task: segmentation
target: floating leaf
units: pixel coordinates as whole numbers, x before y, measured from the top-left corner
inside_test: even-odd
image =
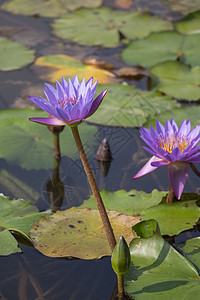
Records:
[[[122,59],[127,63],[131,65],[136,65],[138,64],[146,68],[150,68],[159,63],[170,60],[177,60],[178,58],[182,61],[193,66],[200,65],[200,56],[199,52],[200,42],[200,34],[192,35],[183,35],[176,32],[165,32],[161,33],[152,33],[151,35],[144,39],[131,42],[126,49],[122,51]]]
[[[5,195],[0,194],[0,208],[1,206],[0,213],[0,255],[8,255],[17,252],[22,252],[17,246],[17,242],[13,236],[10,232],[14,232],[23,238],[29,240],[28,236],[27,236],[32,225],[35,220],[39,220],[40,217],[46,214],[51,212],[50,211],[39,213],[37,208],[27,201],[20,199],[16,200],[12,200],[8,197],[3,196]]]
[[[124,190],[121,190],[114,192],[103,189],[101,192],[101,194],[104,204],[106,208],[112,210],[116,210],[122,213],[129,215],[137,215],[150,207],[151,207],[158,204],[162,201],[162,199],[166,194],[166,192],[160,192],[155,189],[151,193],[147,193],[143,191],[138,191],[134,189],[128,192]],[[92,195],[89,200],[85,200],[83,204],[79,207],[84,208],[97,208],[93,195]]]
[[[142,212],[140,216],[141,216],[142,220],[154,219],[158,222],[162,235],[176,235],[183,231],[191,228],[195,225],[199,218],[200,214],[200,208],[196,204],[196,200],[191,200],[189,201],[182,201],[171,203],[173,204],[162,203],[156,206],[149,208]]]
[[[152,68],[151,71],[156,77],[154,78],[153,85],[154,88],[176,98],[191,101],[195,101],[200,99],[200,89],[199,85],[200,79],[200,67],[195,67],[191,68],[183,63],[177,61],[175,62],[167,62],[161,63]]]
[[[177,31],[178,31],[185,34],[196,34],[200,33],[200,11],[190,14],[181,20],[177,22],[174,23],[174,25]]]
[[[175,11],[183,14],[187,14],[195,11],[200,10],[200,4],[199,0],[189,0],[191,1],[185,0],[169,0],[169,4],[172,11]]]
[[[170,112],[166,112],[159,114],[161,115],[154,116],[149,118],[147,122],[144,126],[147,127],[150,125],[154,127],[155,127],[156,121],[157,120],[164,124],[166,121],[171,119],[172,118],[174,119],[178,126],[180,126],[183,120],[186,119],[190,119],[191,123],[191,126],[194,127],[200,124],[200,106],[194,105],[190,106],[184,106],[180,108],[176,108],[174,109]]]
[[[200,208],[196,204],[197,199],[190,195],[190,199],[194,200],[185,201],[185,194],[182,195],[182,201],[171,203],[173,204],[162,203],[163,198],[166,194],[166,192],[160,192],[156,190],[153,190],[152,193],[148,193],[141,191],[132,190],[128,192],[122,190],[115,192],[108,191],[102,189],[101,194],[104,204],[107,209],[115,210],[121,213],[129,215],[134,215],[139,216],[143,220],[155,219],[158,222],[162,235],[173,235],[178,234],[182,231],[189,229],[195,224],[199,217],[200,213]],[[92,195],[89,200],[85,200],[83,204],[79,207],[84,208],[96,208],[96,204]]]
[[[139,127],[143,125],[147,120],[149,116],[159,115],[162,112],[166,111],[170,111],[179,106],[176,102],[169,97],[164,97],[159,93],[153,91],[149,92],[136,89],[132,86],[123,85],[119,84],[113,85],[105,85],[104,89],[107,88],[108,90],[106,97],[98,109],[98,114],[94,114],[86,121],[97,124],[102,124],[107,126],[130,127]],[[97,86],[97,94],[101,90],[103,90],[103,86]]]
[[[119,45],[120,39],[120,34],[129,39],[142,38],[149,35],[149,33],[167,30],[172,30],[172,26],[169,22],[165,21],[158,17],[154,17],[149,14],[142,13],[138,11],[128,12],[113,10],[110,8],[104,7],[97,10],[81,9],[67,15],[63,15],[60,19],[55,20],[52,26],[56,35],[62,38],[71,40],[79,44],[88,45],[102,45],[105,47],[115,47]],[[133,29],[137,27],[137,31]],[[84,27],[83,24],[83,19],[84,21]]]
[[[131,265],[129,270],[125,277],[125,289],[128,293],[131,296],[136,300],[147,300],[176,299],[178,294],[183,299],[198,299],[200,290],[200,278],[196,269],[189,261],[164,240],[161,236],[155,234],[151,237],[146,239],[145,238],[135,239],[131,242],[130,248],[131,258]]]
[[[89,78],[93,77],[96,82],[97,79],[99,83],[109,83],[116,82],[115,76],[111,72],[101,69],[95,67],[90,65],[87,65],[76,59],[69,56],[60,54],[61,55],[52,55],[40,57],[36,59],[34,69],[38,73],[40,78],[46,80],[53,82],[60,81],[62,77],[73,77],[78,74],[80,80],[85,77],[87,81]]]
[[[52,165],[54,152],[54,148],[52,135],[49,131],[46,126],[33,123],[27,119],[31,117],[47,117],[47,113],[43,111],[30,109],[18,110],[12,109],[14,110],[4,110],[0,111],[0,117],[1,121],[0,126],[1,133],[0,138],[0,158],[3,158],[10,163],[21,166],[21,167],[29,170],[33,169],[37,170],[43,168],[49,169]],[[65,126],[64,130],[61,134],[61,153],[73,158],[78,157],[78,152],[69,126]],[[84,123],[80,127],[80,132],[83,142],[87,142],[89,135],[90,139],[90,152],[92,148],[92,144],[96,143],[96,138],[97,128],[94,126],[90,126]]]
[[[14,42],[6,38],[2,37],[0,37],[0,70],[5,71],[11,70],[15,70],[23,67],[32,62],[33,62],[34,58],[34,51],[29,49],[23,45],[16,42]]]
[[[16,14],[33,15],[39,15],[45,17],[57,17],[69,11],[70,11],[83,7],[95,8],[99,7],[102,3],[104,1],[100,0],[84,0],[84,2],[81,1],[83,0],[58,0],[60,1],[55,0],[51,0],[45,1],[41,0],[37,1],[27,0],[11,0],[6,2],[0,7],[5,10]]]
[[[39,222],[35,222],[31,228],[30,235],[36,248],[45,255],[52,257],[64,257],[71,256],[86,259],[93,259],[112,254],[107,240],[105,232],[98,210],[74,208],[74,207],[64,211],[57,211],[54,215],[50,216],[42,217]],[[132,241],[133,236],[131,232],[131,227],[139,221],[139,218],[124,215],[114,211],[108,211],[108,215],[117,240],[122,234],[127,241],[128,242]]]
[[[183,243],[178,244],[179,248],[183,251],[186,257],[194,264],[198,271],[199,273],[200,271],[200,237],[195,238],[191,239],[190,239]]]
[[[151,220],[142,221],[138,223],[132,227],[133,232],[135,232],[136,233],[138,237],[143,238],[148,238],[154,235],[154,233],[158,233],[156,234],[160,235],[160,229],[158,224],[156,220],[154,219],[149,219]]]

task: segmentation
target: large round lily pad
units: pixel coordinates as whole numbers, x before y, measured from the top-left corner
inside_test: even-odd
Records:
[[[159,93],[153,91],[149,92],[136,89],[132,86],[123,85],[119,84],[113,85],[105,85],[104,87],[99,85],[97,88],[97,93],[101,90],[107,88],[108,90],[106,97],[98,109],[98,113],[91,116],[87,121],[92,123],[105,125],[107,126],[130,127],[140,127],[147,121],[148,117],[157,115],[156,116],[165,111],[170,111],[175,108],[180,106],[177,102],[173,100],[169,97],[164,96]]]
[[[14,42],[6,38],[2,37],[0,37],[0,70],[5,71],[11,70],[15,70],[23,67],[32,62],[33,62],[34,58],[34,51],[29,49],[23,45],[18,43],[19,42]]]
[[[179,21],[174,23],[174,25],[177,31],[178,31],[185,34],[199,34],[200,32],[200,11],[196,12],[195,12],[188,15],[186,17]]]
[[[184,119],[190,119],[192,127],[194,127],[200,124],[200,108],[199,104],[198,106],[194,104],[195,105],[188,106],[184,106],[180,108],[176,108],[174,109],[170,112],[166,112],[159,114],[161,115],[154,116],[149,118],[147,122],[144,126],[148,128],[149,126],[150,125],[154,127],[155,127],[156,121],[157,120],[164,124],[166,123],[166,121],[171,119],[172,118],[174,119],[178,126],[180,126],[180,125]]]
[[[168,0],[169,2],[170,7],[172,11],[180,12],[182,14],[188,15],[186,14],[191,13],[200,10],[200,4],[199,0],[189,0],[191,1],[185,0]]]
[[[86,259],[93,259],[112,254],[107,240],[105,232],[98,210],[74,208],[74,207],[64,211],[57,211],[54,215],[41,218],[39,222],[35,222],[31,228],[30,235],[36,248],[45,255],[52,257],[64,257],[71,256]],[[131,226],[135,225],[141,219],[124,215],[114,211],[108,211],[108,215],[117,241],[122,234],[129,244],[133,237]]]
[[[187,64],[191,64],[192,66],[196,66],[200,65],[200,56],[199,52],[200,42],[200,34],[192,35],[183,35],[176,32],[170,32],[156,33],[152,33],[151,35],[144,39],[131,42],[126,49],[122,51],[122,59],[127,63],[131,65],[136,65],[138,64],[146,68],[150,68],[159,63],[170,60],[177,60],[178,58],[182,61]]]
[[[166,30],[172,30],[172,26],[169,22],[165,21],[158,17],[154,17],[148,14],[137,11],[131,12],[117,11],[104,7],[96,10],[81,9],[67,15],[63,15],[60,19],[55,20],[52,26],[56,35],[64,39],[68,39],[79,44],[88,45],[101,45],[105,47],[115,47],[119,45],[121,34],[129,39],[142,38],[152,32],[156,32]],[[84,21],[84,27],[83,24],[83,19]]]
[[[197,238],[190,239],[183,243],[178,244],[179,248],[183,251],[186,257],[194,264],[198,271],[199,273],[200,271],[200,237],[195,237]]]
[[[6,2],[0,7],[3,9],[12,13],[18,14],[31,15],[39,15],[45,17],[58,17],[58,16],[70,11],[77,9],[81,7],[97,8],[101,5],[103,1],[101,0],[84,0],[84,2],[81,0],[58,0],[60,1],[54,0],[47,0],[49,1],[39,0],[35,1],[29,0],[11,0]]]
[[[4,195],[0,194],[0,208],[1,206],[0,215],[0,255],[8,255],[17,252],[21,252],[21,248],[18,248],[18,243],[10,232],[13,232],[23,239],[29,241],[28,234],[30,229],[32,225],[35,220],[39,220],[40,217],[50,213],[50,211],[39,213],[37,208],[27,201],[21,199],[15,200],[10,199],[9,197],[5,197]]]
[[[0,139],[0,158],[4,158],[8,162],[26,169],[39,169],[44,168],[48,169],[52,167],[54,153],[54,149],[52,133],[48,130],[46,126],[34,123],[29,121],[28,118],[33,117],[48,117],[47,113],[43,111],[30,109],[18,110],[12,109],[14,110],[2,110],[0,113],[0,120],[1,118],[0,127],[1,132]],[[60,135],[61,154],[66,155],[72,158],[79,157],[70,127],[66,125],[64,130]],[[96,138],[97,128],[84,123],[79,126],[81,137],[84,145],[88,141],[88,137],[90,137],[90,152],[92,148],[92,144],[96,143]]]
[[[164,240],[161,236],[155,234],[149,238],[139,238],[133,240],[130,246],[131,260],[131,265],[129,270],[125,277],[125,290],[136,300],[146,300],[177,299],[177,295],[185,300],[190,299],[198,299],[200,290],[200,278],[196,269],[188,259],[182,255]]]
[[[171,96],[181,100],[181,99],[191,101],[195,101],[200,99],[200,88],[199,84],[200,80],[200,67],[195,67],[191,68],[183,63],[178,61],[174,62],[169,61],[169,62],[160,63],[151,69],[152,74],[156,76],[153,81],[153,87],[158,90],[163,92]]]
[[[200,213],[200,208],[196,204],[197,199],[190,195],[188,199],[194,199],[192,200],[186,201],[185,194],[182,195],[181,201],[175,202],[171,204],[167,204],[163,198],[166,194],[166,192],[160,192],[156,190],[153,190],[152,193],[148,193],[141,191],[132,190],[128,192],[122,190],[114,192],[103,190],[102,189],[101,194],[104,204],[107,209],[111,209],[129,215],[134,215],[138,216],[143,220],[154,219],[158,222],[162,235],[176,235],[183,231],[191,228],[195,225],[198,220]],[[84,208],[96,208],[96,205],[92,195],[89,200],[85,200],[83,204],[79,207]]]
[[[87,65],[76,59],[66,55],[61,54],[59,55],[50,55],[37,58],[34,65],[34,69],[41,79],[46,80],[53,82],[60,81],[62,77],[73,77],[78,74],[79,79],[82,80],[85,76],[86,80],[92,77],[100,83],[104,84],[105,83],[112,83],[116,82],[115,76],[111,72],[95,67],[91,65]]]

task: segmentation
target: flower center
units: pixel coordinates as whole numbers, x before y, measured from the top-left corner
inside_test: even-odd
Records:
[[[161,138],[158,143],[158,144],[161,148],[169,153],[171,153],[174,148],[179,148],[181,152],[182,153],[189,145],[188,141],[186,137],[178,137],[174,136],[168,137],[170,136],[163,138]]]
[[[77,99],[75,98],[67,98],[63,99],[57,99],[57,102],[62,106],[63,110],[67,102],[71,103],[73,106],[77,103]]]

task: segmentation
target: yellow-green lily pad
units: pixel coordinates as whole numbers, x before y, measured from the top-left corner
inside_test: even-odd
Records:
[[[123,36],[129,39],[142,38],[149,35],[151,32],[155,32],[167,30],[172,30],[172,24],[158,17],[156,17],[146,13],[142,13],[138,11],[128,12],[116,10],[106,7],[105,7],[94,10],[84,9],[84,8],[67,15],[63,15],[60,19],[55,20],[52,26],[56,35],[61,38],[70,40],[79,44],[88,45],[101,45],[105,47],[119,47],[120,37]],[[84,21],[84,27],[83,24],[83,19]]]
[[[65,257],[70,256],[85,259],[90,259],[99,258],[103,256],[111,255],[111,251],[98,210],[86,209],[74,208],[74,207],[64,211],[57,211],[54,215],[50,216],[42,217],[39,221],[34,223],[30,231],[30,236],[33,241],[35,248],[45,255],[52,257]],[[131,226],[135,225],[141,219],[121,214],[115,211],[108,211],[108,215],[117,241],[122,234],[128,243],[132,240],[133,236]]]
[[[193,13],[192,13],[186,16],[186,17],[179,21],[174,23],[174,25],[177,31],[178,31],[185,34],[196,34],[200,33],[200,11],[198,11]]]
[[[41,79],[46,80],[52,82],[60,81],[62,77],[73,77],[78,74],[79,79],[82,80],[85,76],[86,80],[93,77],[95,81],[98,80],[98,82],[103,84],[108,83],[112,83],[116,82],[115,76],[111,72],[101,69],[95,67],[91,65],[87,65],[83,63],[79,60],[69,56],[61,54],[57,55],[50,55],[37,58],[34,65],[34,69]]]
[[[14,70],[19,69],[33,62],[34,58],[34,51],[29,49],[25,46],[17,42],[14,42],[6,38],[2,37],[0,37],[0,70],[5,71]]]
[[[99,7],[102,3],[104,1],[100,0],[84,0],[84,2],[81,0],[47,0],[49,1],[39,0],[35,1],[29,0],[9,0],[2,5],[1,8],[12,13],[26,15],[39,15],[45,17],[57,17],[61,15],[70,11],[72,11],[81,7],[95,8]]]

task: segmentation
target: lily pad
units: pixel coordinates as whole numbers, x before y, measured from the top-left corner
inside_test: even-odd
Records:
[[[174,25],[177,31],[178,31],[185,34],[199,34],[200,32],[200,11],[193,13],[186,16],[186,17],[179,21],[174,23]]]
[[[98,114],[92,115],[90,119],[87,120],[87,122],[109,126],[128,127],[139,127],[143,125],[147,120],[149,116],[156,116],[165,111],[170,111],[175,108],[180,106],[177,102],[173,100],[169,97],[164,96],[159,93],[153,91],[149,92],[137,89],[132,86],[123,85],[119,84],[113,85],[105,85],[104,87],[100,85],[97,88],[97,94],[101,90],[107,88],[108,92],[105,99],[102,103],[98,110]]]
[[[178,244],[179,248],[183,251],[185,255],[193,264],[197,269],[199,273],[200,271],[200,237],[198,237],[196,238],[190,239],[188,240],[184,243]]]
[[[157,120],[164,124],[166,121],[171,119],[172,118],[174,119],[178,126],[180,126],[180,125],[184,119],[190,119],[192,127],[194,127],[200,124],[200,106],[194,105],[190,105],[192,106],[184,106],[180,108],[176,108],[174,109],[170,112],[164,112],[157,116],[150,117],[147,122],[144,126],[148,128],[149,126],[150,125],[154,127],[155,127],[156,121]]]
[[[122,190],[114,192],[103,190],[102,189],[101,194],[104,204],[107,209],[115,210],[121,213],[138,216],[143,220],[155,219],[158,222],[162,235],[176,235],[185,230],[192,228],[198,220],[200,213],[200,208],[196,204],[197,199],[186,201],[182,194],[182,201],[171,203],[173,204],[166,204],[163,198],[166,196],[166,192],[160,192],[156,190],[153,190],[152,193],[148,193],[141,191],[132,190],[128,192]],[[92,195],[89,200],[85,200],[84,202],[79,208],[96,208],[96,204]]]
[[[57,17],[67,12],[77,9],[81,7],[95,8],[99,7],[102,3],[104,1],[100,0],[85,0],[84,2],[81,0],[74,0],[76,1],[68,0],[51,0],[45,1],[41,0],[37,1],[27,0],[11,0],[6,2],[0,7],[3,9],[12,13],[26,15],[39,15],[45,17]]]
[[[50,216],[42,217],[39,222],[35,222],[31,228],[30,235],[36,248],[42,253],[47,256],[54,257],[65,257],[70,256],[85,259],[90,259],[99,258],[107,255],[111,255],[111,252],[109,244],[107,240],[105,232],[98,210],[74,208],[74,207],[64,211],[57,211],[54,215]],[[122,234],[129,243],[133,237],[131,227],[141,219],[124,215],[114,211],[108,211],[108,215],[117,240]]]
[[[181,100],[196,101],[200,99],[200,88],[199,84],[200,80],[200,67],[195,67],[191,68],[183,63],[178,61],[174,62],[169,61],[169,62],[160,63],[151,69],[152,74],[157,76],[153,78],[153,88],[163,92],[166,94]]]
[[[25,46],[16,42],[14,42],[6,38],[2,37],[0,37],[0,70],[5,71],[11,70],[15,70],[23,67],[33,62],[34,58],[34,51],[29,49]]]
[[[70,40],[79,44],[88,45],[101,45],[105,47],[115,47],[119,46],[120,36],[123,36],[129,39],[142,38],[149,35],[149,33],[167,30],[172,30],[172,24],[158,17],[152,16],[150,14],[142,13],[138,11],[129,12],[114,10],[110,8],[104,7],[97,10],[81,9],[67,15],[63,15],[60,19],[55,20],[52,26],[56,35],[64,39]],[[137,27],[137,31],[133,29]],[[83,24],[83,19],[84,21],[84,27]]]
[[[29,121],[28,118],[33,117],[46,117],[49,115],[45,112],[40,110],[26,109],[22,110],[18,109],[14,109],[10,110],[4,110],[0,111],[0,116],[1,120],[0,127],[1,132],[0,139],[1,146],[0,149],[0,158],[4,158],[8,162],[22,167],[28,170],[33,169],[38,170],[43,168],[47,169],[51,168],[53,161],[54,151],[53,138],[51,133],[46,126],[34,123]],[[66,155],[72,158],[79,157],[70,127],[66,126],[60,137],[61,151],[62,155]],[[90,153],[91,155],[92,144],[96,143],[96,138],[97,128],[84,123],[79,126],[81,137],[84,145],[90,136]]]
[[[131,261],[131,265],[129,270],[125,277],[125,289],[128,293],[131,296],[136,300],[143,300],[172,299],[176,299],[178,294],[181,299],[197,299],[199,296],[200,288],[199,284],[200,278],[197,271],[190,261],[182,255],[164,240],[161,236],[155,234],[149,238],[139,238],[133,240],[130,245]]]
[[[195,225],[199,218],[200,214],[200,208],[196,204],[196,200],[192,200],[188,201],[183,201],[175,202],[171,204],[164,203],[160,203],[159,205],[151,207],[142,212],[140,216],[142,220],[146,220],[154,218],[158,222],[162,235],[176,235],[183,231],[191,228]]]
[[[169,0],[169,4],[172,11],[180,12],[182,14],[186,14],[194,12],[198,10],[200,10],[200,4],[199,0],[189,0],[191,1],[185,0]]]
[[[122,213],[129,215],[138,215],[150,207],[158,205],[162,200],[162,199],[166,194],[166,192],[159,192],[158,190],[154,189],[151,193],[147,193],[143,191],[138,191],[134,189],[128,192],[124,190],[121,190],[114,192],[103,189],[101,193],[102,198],[107,209],[114,210],[116,210]],[[93,195],[89,199],[84,201],[84,203],[79,207],[82,208],[97,208],[96,203],[96,202]]]
[[[0,255],[8,255],[17,252],[21,252],[21,248],[18,248],[18,244],[11,232],[13,232],[23,239],[31,242],[28,236],[27,236],[32,225],[35,220],[39,220],[40,217],[50,213],[50,211],[39,213],[37,208],[27,201],[21,199],[13,200],[8,197],[6,197],[2,194],[0,194],[0,208],[1,206],[0,215]]]
[[[127,63],[131,65],[136,65],[138,64],[146,68],[150,68],[159,63],[170,60],[180,60],[187,64],[191,64],[192,66],[196,66],[200,65],[200,56],[199,52],[200,42],[200,34],[192,35],[183,35],[176,32],[164,32],[162,33],[152,33],[151,35],[144,39],[131,42],[126,49],[122,51],[122,59]]]
[[[63,76],[73,77],[78,74],[80,80],[85,77],[87,81],[89,78],[94,77],[95,82],[97,79],[99,83],[111,83],[116,82],[115,76],[111,72],[101,69],[95,67],[90,65],[87,65],[76,59],[66,55],[61,54],[59,55],[50,55],[37,58],[35,62],[34,69],[41,79],[47,80],[53,82],[60,81]]]

